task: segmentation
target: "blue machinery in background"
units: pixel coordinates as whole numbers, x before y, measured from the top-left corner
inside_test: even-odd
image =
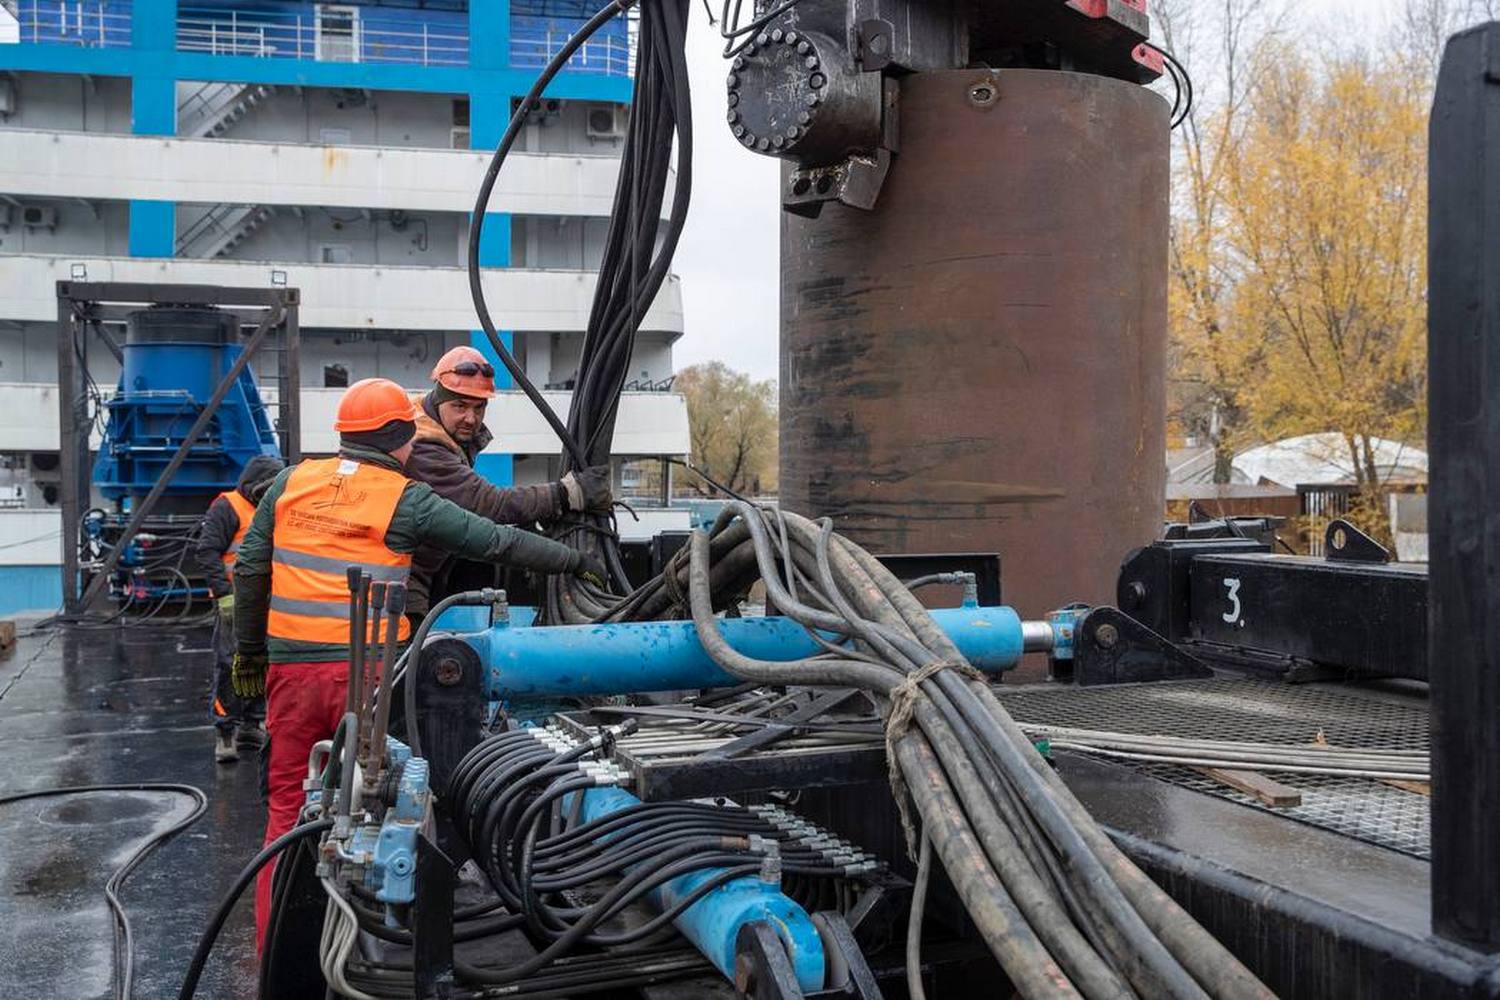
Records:
[[[121,375],[115,394],[107,403],[108,417],[93,474],[93,483],[106,499],[121,503],[141,500],[153,489],[220,382],[242,353],[237,315],[216,308],[161,306],[131,312],[126,319],[126,337],[122,346]],[[251,370],[241,369],[206,430],[191,447],[163,490],[160,512],[200,514],[216,494],[233,488],[246,463],[258,455],[280,456],[280,450]]]
[[[62,591],[65,612],[77,614],[108,589],[116,598],[151,601],[153,609],[202,591],[185,573],[187,540],[214,496],[233,487],[246,464],[260,454],[300,459],[298,291],[288,287],[256,288],[63,281],[57,285],[60,326],[58,341],[60,468],[59,502],[67,541],[63,546]],[[262,346],[276,354],[274,368],[280,396],[274,427],[249,364]],[[90,355],[102,345],[118,361],[121,372],[114,397],[105,403],[90,369]],[[96,461],[90,462],[90,435],[101,415],[95,407],[107,410]],[[97,510],[91,498],[95,489],[114,509]],[[124,342],[117,341],[110,327],[124,323]],[[86,569],[94,575],[84,589],[81,574]]]

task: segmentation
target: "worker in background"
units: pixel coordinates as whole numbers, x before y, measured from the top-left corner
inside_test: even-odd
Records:
[[[234,489],[221,494],[210,504],[202,523],[195,550],[199,573],[207,580],[209,591],[217,606],[213,635],[215,663],[210,686],[210,707],[215,729],[215,760],[222,764],[237,761],[241,749],[258,750],[264,745],[266,735],[264,727],[265,707],[264,698],[241,699],[233,690],[230,675],[235,648],[233,622],[234,599],[230,576],[242,540],[249,528],[258,501],[285,464],[274,456],[258,455],[246,464]]]
[[[480,516],[500,524],[527,526],[553,521],[564,513],[608,513],[612,503],[609,466],[597,466],[564,475],[560,481],[530,486],[504,488],[493,485],[474,470],[475,459],[489,444],[493,436],[484,423],[488,401],[496,395],[493,367],[477,348],[461,345],[445,353],[430,373],[435,385],[429,392],[413,401],[418,405],[417,432],[406,471],[412,479],[428,484],[435,493]],[[449,585],[457,559],[436,546],[421,546],[414,555],[407,611],[413,622],[421,621],[431,604],[462,588]]]
[[[507,563],[549,574],[574,574],[602,583],[605,570],[596,556],[468,513],[402,473],[411,452],[417,412],[404,390],[386,378],[357,381],[340,399],[335,425],[341,439],[337,457],[304,461],[280,474],[267,490],[243,540],[234,569],[236,653],[232,673],[235,692],[246,698],[265,693],[269,735],[269,810],[265,839],[268,844],[294,826],[304,802],[302,786],[312,745],[333,736],[344,711],[348,677],[349,589],[346,569],[355,564],[376,581],[405,583],[415,550],[426,544],[474,560]],[[270,900],[271,866],[261,871],[256,896],[257,944],[263,947]],[[398,640],[409,640],[410,624],[401,619]]]

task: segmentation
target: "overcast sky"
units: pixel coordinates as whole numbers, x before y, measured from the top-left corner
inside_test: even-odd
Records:
[[[673,349],[677,368],[715,359],[760,378],[776,378],[778,347],[778,169],[776,160],[747,152],[734,140],[724,122],[724,66],[717,31],[708,25],[702,3],[694,2],[688,41],[694,105],[694,187],[687,225],[673,267],[681,277],[687,331]],[[1336,38],[1376,39],[1390,14],[1401,8],[1399,0],[1287,0],[1309,47]]]
[[[694,112],[694,166],[692,204],[673,268],[681,277],[687,331],[674,347],[674,362],[679,369],[703,361],[716,359],[763,379],[777,375],[778,279],[778,160],[748,152],[732,137],[724,118],[726,65],[721,56],[722,43],[715,28],[709,26],[702,4],[693,0],[688,45]]]

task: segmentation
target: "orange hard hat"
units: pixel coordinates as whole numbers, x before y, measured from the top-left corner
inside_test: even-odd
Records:
[[[368,378],[357,381],[346,390],[338,405],[334,427],[338,432],[355,432],[375,430],[394,420],[416,421],[416,408],[404,389],[393,381],[383,378]]]
[[[496,395],[494,383],[495,370],[489,360],[476,348],[465,345],[452,348],[439,359],[429,377],[452,392],[464,396],[487,399]]]

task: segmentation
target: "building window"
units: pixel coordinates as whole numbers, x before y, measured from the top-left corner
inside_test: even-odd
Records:
[[[315,58],[321,61],[360,62],[360,35],[359,8],[354,6],[330,4],[316,4],[315,8],[316,16],[316,45]]]
[[[347,264],[352,263],[352,251],[349,244],[320,244],[319,249],[319,259],[322,264]]]
[[[342,364],[335,363],[323,366],[323,386],[329,388],[347,388],[349,384],[349,372],[347,367]]]

